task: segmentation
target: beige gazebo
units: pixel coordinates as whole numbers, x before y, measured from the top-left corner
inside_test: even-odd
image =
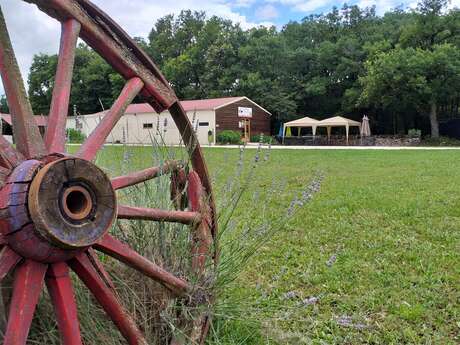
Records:
[[[316,130],[317,126],[320,121],[317,120],[309,117],[306,117],[299,119],[288,122],[284,124],[283,129],[283,140],[285,136],[287,128],[297,127],[298,128],[306,128],[311,127],[313,136],[317,135],[316,134]],[[300,131],[299,129],[299,133],[300,135]]]
[[[333,127],[345,127],[346,135],[346,141],[348,145],[348,143],[349,131],[350,127],[359,127],[360,130],[361,128],[361,124],[360,122],[349,119],[340,116],[336,116],[331,118],[330,118],[320,121],[319,120],[315,127],[326,127],[327,131],[328,140],[330,139],[332,126]]]

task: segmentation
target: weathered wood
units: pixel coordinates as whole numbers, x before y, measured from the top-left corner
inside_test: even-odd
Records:
[[[206,166],[203,153],[193,129],[184,109],[178,101],[169,108],[169,111],[173,118],[178,128],[184,143],[187,147],[189,153],[193,168],[200,177],[207,196],[208,202],[211,210],[212,228],[213,237],[216,238],[218,229],[217,216],[215,213],[215,200],[212,191],[212,187],[207,166]]]
[[[0,72],[3,82],[3,84],[12,118],[14,135],[18,151],[28,158],[45,155],[46,151],[44,143],[33,115],[32,108],[27,95],[22,79],[18,64],[15,56],[2,11],[0,7]]]
[[[25,345],[27,340],[28,335],[35,310],[43,287],[44,277],[48,266],[37,262],[28,260],[16,269],[14,281],[12,299],[10,305],[8,323],[5,334],[3,345]]]
[[[64,158],[49,164],[38,172],[31,185],[28,198],[30,214],[36,229],[45,238],[56,246],[66,249],[74,249],[83,248],[92,244],[107,232],[115,218],[116,204],[116,197],[109,179],[103,171],[90,162],[77,158]],[[65,191],[75,187],[85,190],[86,193],[76,191],[73,197],[70,193],[67,199]],[[65,211],[74,207],[75,213]],[[85,208],[84,217],[79,217]],[[86,213],[89,203],[90,211]],[[51,208],[55,212],[48,212]]]
[[[0,189],[7,181],[8,177],[11,172],[11,170],[6,168],[4,168],[0,166]]]
[[[80,30],[80,23],[72,18],[62,23],[61,38],[59,56],[49,115],[47,128],[45,136],[45,142],[46,146],[50,152],[65,152],[66,126],[66,120],[68,112],[73,71],[76,45]]]
[[[46,284],[54,307],[59,330],[60,332],[62,345],[82,345],[79,322],[77,314],[77,308],[73,289],[68,267],[66,263],[61,262],[50,266],[46,275]]]
[[[23,161],[24,161],[24,157],[19,152],[15,150],[11,144],[2,136],[4,135],[0,135],[0,165],[6,168],[12,169],[13,168],[17,166]]]
[[[211,216],[207,197],[197,173],[191,170],[188,177],[188,190],[189,208],[190,210],[201,214],[201,221],[195,223],[192,229],[192,268],[196,274],[201,275],[205,270],[207,261],[213,257],[210,252],[212,244],[211,223]]]
[[[186,172],[184,168],[172,172],[171,176],[170,193],[170,197],[173,204],[176,209],[181,210],[186,209],[188,205],[188,201],[186,193],[186,187],[187,179]]]
[[[95,245],[95,249],[115,258],[120,261],[144,274],[146,276],[164,285],[165,286],[177,295],[183,295],[190,291],[190,287],[186,281],[173,275],[142,256],[128,246],[109,235],[107,235]]]
[[[140,78],[134,77],[127,82],[120,94],[106,115],[102,119],[98,125],[82,145],[76,155],[78,157],[88,160],[93,160],[96,156],[97,153],[104,143],[107,137],[115,126],[119,119],[123,116],[125,111],[128,106],[144,86],[144,84]]]
[[[22,258],[7,246],[4,246],[0,251],[0,282],[4,279],[7,274],[12,271],[13,268],[20,262]]]
[[[200,213],[191,211],[184,211],[166,210],[160,209],[119,205],[117,215],[119,220],[120,219],[148,220],[155,221],[174,222],[178,223],[187,224],[192,224],[199,223],[201,218]]]
[[[122,306],[113,292],[103,281],[94,268],[86,254],[82,253],[69,261],[69,264],[72,269],[79,277],[91,292],[104,310],[123,335],[130,345],[148,345],[142,333],[138,328],[132,318]]]
[[[167,174],[177,169],[180,165],[180,163],[176,161],[167,161],[163,166],[159,167],[153,167],[149,168],[123,176],[116,177],[111,179],[112,187],[116,190],[124,188],[135,185],[142,182]]]
[[[107,286],[116,294],[116,288],[109,274],[105,269],[103,265],[100,261],[96,253],[93,248],[89,248],[87,252],[88,257],[93,266],[97,272],[101,277]]]

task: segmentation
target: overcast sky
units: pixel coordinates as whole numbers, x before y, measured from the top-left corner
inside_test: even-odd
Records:
[[[292,20],[299,20],[310,14],[330,11],[333,6],[340,6],[345,1],[329,0],[176,0],[172,1],[142,0],[92,0],[111,16],[132,36],[147,36],[155,21],[162,16],[173,13],[179,13],[181,9],[204,10],[210,15],[216,15],[227,18],[240,23],[243,28],[247,28],[259,25],[275,25],[280,28],[284,24]],[[0,0],[0,4],[3,10],[24,79],[26,79],[33,55],[40,52],[47,53],[56,53],[58,49],[60,27],[57,22],[38,11],[36,7],[19,0]],[[415,6],[416,0],[353,0],[346,3],[367,6],[376,5],[378,13],[383,13],[387,10],[400,6],[406,7]],[[452,0],[452,5],[460,5],[460,0]],[[3,88],[0,82],[0,94],[3,94]]]

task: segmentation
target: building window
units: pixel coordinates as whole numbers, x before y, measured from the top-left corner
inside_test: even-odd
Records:
[[[199,126],[201,127],[202,126],[209,126],[209,122],[199,122]]]
[[[143,126],[144,129],[149,129],[153,128],[153,123],[144,123]]]

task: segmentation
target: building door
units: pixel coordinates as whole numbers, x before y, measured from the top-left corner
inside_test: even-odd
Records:
[[[251,128],[250,119],[244,119],[242,120],[243,126],[243,134],[242,141],[244,142],[248,142],[250,141],[251,133]]]

